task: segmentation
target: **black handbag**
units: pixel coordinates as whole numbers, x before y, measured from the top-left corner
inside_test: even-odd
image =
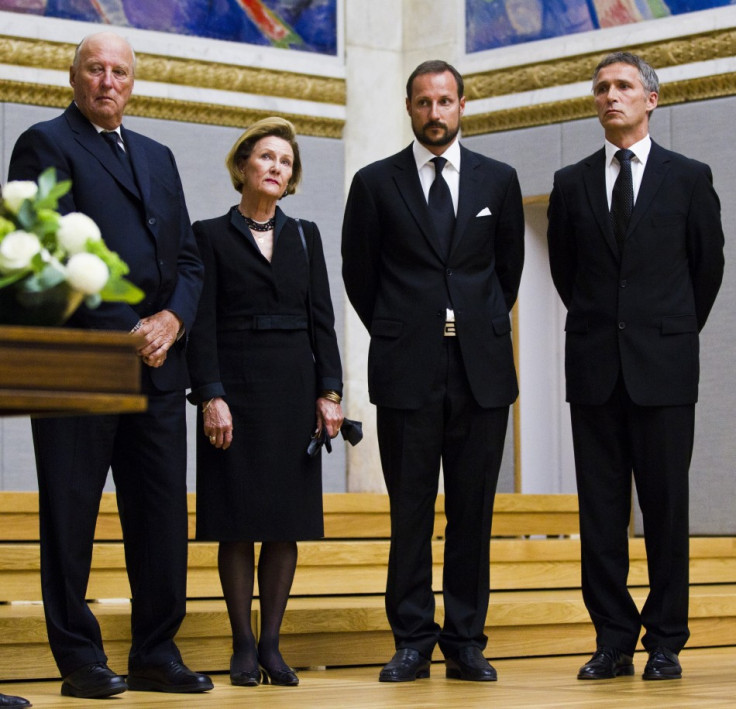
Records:
[[[313,352],[315,351],[313,329],[313,319],[311,303],[310,272],[310,263],[309,254],[301,221],[295,217],[298,230],[305,255],[308,270],[307,291],[308,329]],[[362,422],[344,418],[340,431],[344,440],[348,441],[353,447],[363,439]],[[312,457],[316,456],[323,446],[329,454],[332,450],[331,441],[324,428],[318,433],[313,434],[308,445],[307,452]]]

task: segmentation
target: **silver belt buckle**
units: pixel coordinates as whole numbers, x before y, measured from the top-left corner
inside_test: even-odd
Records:
[[[445,323],[444,330],[444,337],[456,337],[456,329],[454,321],[450,321]]]

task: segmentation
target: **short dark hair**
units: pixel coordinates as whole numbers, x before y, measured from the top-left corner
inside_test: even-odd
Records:
[[[442,60],[429,60],[420,64],[410,75],[406,85],[407,99],[411,100],[412,95],[413,83],[418,76],[428,74],[440,74],[446,72],[450,72],[456,80],[458,94],[458,98],[464,97],[464,84],[462,76],[454,66]]]
[[[650,92],[659,93],[659,82],[658,77],[653,67],[640,57],[630,52],[620,51],[607,55],[597,66],[594,73],[592,81],[594,90],[597,77],[601,69],[612,64],[619,63],[627,64],[636,68],[639,72],[641,81],[645,91]]]

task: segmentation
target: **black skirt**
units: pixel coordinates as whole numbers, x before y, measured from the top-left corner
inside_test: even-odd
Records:
[[[197,539],[205,541],[291,541],[323,537],[321,460],[307,456],[306,450],[316,423],[316,389],[314,360],[306,330],[246,330],[218,335],[218,354],[222,379],[233,420],[233,442],[226,451],[213,447],[203,433],[201,409],[197,419]]]

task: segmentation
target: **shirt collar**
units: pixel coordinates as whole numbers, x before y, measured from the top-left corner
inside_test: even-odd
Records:
[[[459,143],[457,136],[441,155],[445,159],[459,174],[460,168],[461,153]],[[437,156],[420,143],[415,139],[413,143],[413,153],[417,168],[419,170],[430,161]]]
[[[110,131],[90,121],[91,124],[98,133],[107,132],[112,132],[116,133],[119,138],[121,142],[124,142],[122,138],[121,129],[121,125]],[[74,102],[77,107],[79,106]]]
[[[647,159],[650,151],[652,142],[648,134],[644,138],[628,148],[634,153],[637,160],[642,164],[646,164]],[[607,140],[605,142],[606,166],[610,166],[614,158],[615,154],[620,148]]]

